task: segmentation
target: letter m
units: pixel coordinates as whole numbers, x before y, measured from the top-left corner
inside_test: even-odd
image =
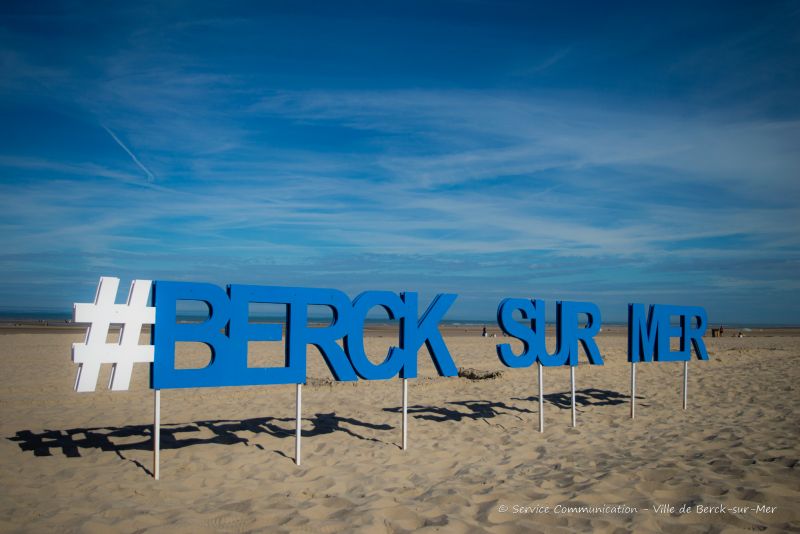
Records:
[[[628,361],[633,363],[640,362],[652,362],[656,351],[656,344],[659,322],[657,317],[654,321],[654,306],[649,306],[649,312],[645,315],[645,308],[643,304],[628,304]]]

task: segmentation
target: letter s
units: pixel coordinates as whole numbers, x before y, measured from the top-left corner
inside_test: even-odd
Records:
[[[499,359],[508,367],[517,368],[528,367],[536,361],[537,353],[531,349],[535,339],[536,333],[534,329],[534,323],[536,319],[536,310],[532,301],[518,298],[506,298],[500,303],[497,313],[498,326],[508,335],[518,339],[523,343],[523,349],[521,354],[515,355],[512,350],[510,344],[498,344],[496,348]],[[520,311],[523,319],[531,319],[529,326],[513,319],[513,314],[516,309]]]

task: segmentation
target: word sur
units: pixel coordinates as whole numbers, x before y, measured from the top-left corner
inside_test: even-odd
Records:
[[[527,367],[539,362],[544,366],[578,365],[579,341],[592,365],[603,365],[603,359],[594,337],[601,329],[601,317],[599,308],[594,303],[558,301],[556,305],[556,345],[554,354],[548,353],[545,342],[545,302],[541,300],[532,300],[517,298],[506,298],[499,304],[497,315],[498,323],[504,333],[521,341],[523,346],[521,354],[514,354],[509,344],[497,344],[497,353],[502,363],[511,368]],[[529,322],[526,324],[516,321],[513,316],[516,311]],[[586,315],[586,327],[579,328],[579,315]]]

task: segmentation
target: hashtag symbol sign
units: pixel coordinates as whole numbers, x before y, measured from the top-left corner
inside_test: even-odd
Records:
[[[72,347],[72,359],[79,367],[75,383],[75,391],[82,392],[95,391],[101,364],[106,363],[113,364],[109,385],[110,389],[116,391],[128,390],[134,363],[150,363],[154,361],[154,347],[150,345],[139,345],[139,339],[143,324],[155,324],[155,308],[147,306],[152,282],[148,280],[136,280],[132,281],[126,305],[115,303],[119,282],[119,278],[101,276],[93,303],[74,303],[73,320],[78,323],[89,323],[84,343],[74,343]],[[106,343],[111,323],[121,325],[118,343]]]

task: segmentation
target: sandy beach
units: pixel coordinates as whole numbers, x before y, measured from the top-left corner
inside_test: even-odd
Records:
[[[751,332],[745,337],[706,338],[710,362],[690,362],[688,411],[681,407],[682,363],[639,364],[636,419],[630,420],[630,368],[625,355],[625,329],[608,327],[597,339],[607,365],[577,367],[577,428],[570,427],[569,369],[545,369],[545,433],[538,433],[539,404],[535,368],[508,370],[496,359],[494,346],[503,338],[481,338],[476,327],[449,327],[444,337],[458,367],[503,371],[497,379],[438,378],[424,348],[420,353],[420,376],[409,384],[409,450],[401,451],[401,380],[334,384],[317,350],[309,350],[309,384],[303,388],[303,465],[294,465],[294,385],[162,391],[161,481],[151,478],[153,398],[146,365],[136,366],[130,392],[110,392],[105,389],[109,369],[103,368],[96,393],[73,393],[76,366],[70,360],[70,343],[83,340],[80,329],[4,329],[0,342],[3,386],[0,390],[0,532],[560,532],[583,531],[687,532],[800,531],[800,428],[798,424],[800,339],[793,330]],[[374,328],[366,339],[367,353],[378,356],[397,338],[393,332]],[[263,365],[275,360],[280,348],[260,343],[250,364]],[[195,346],[181,357],[191,366],[206,356]]]

